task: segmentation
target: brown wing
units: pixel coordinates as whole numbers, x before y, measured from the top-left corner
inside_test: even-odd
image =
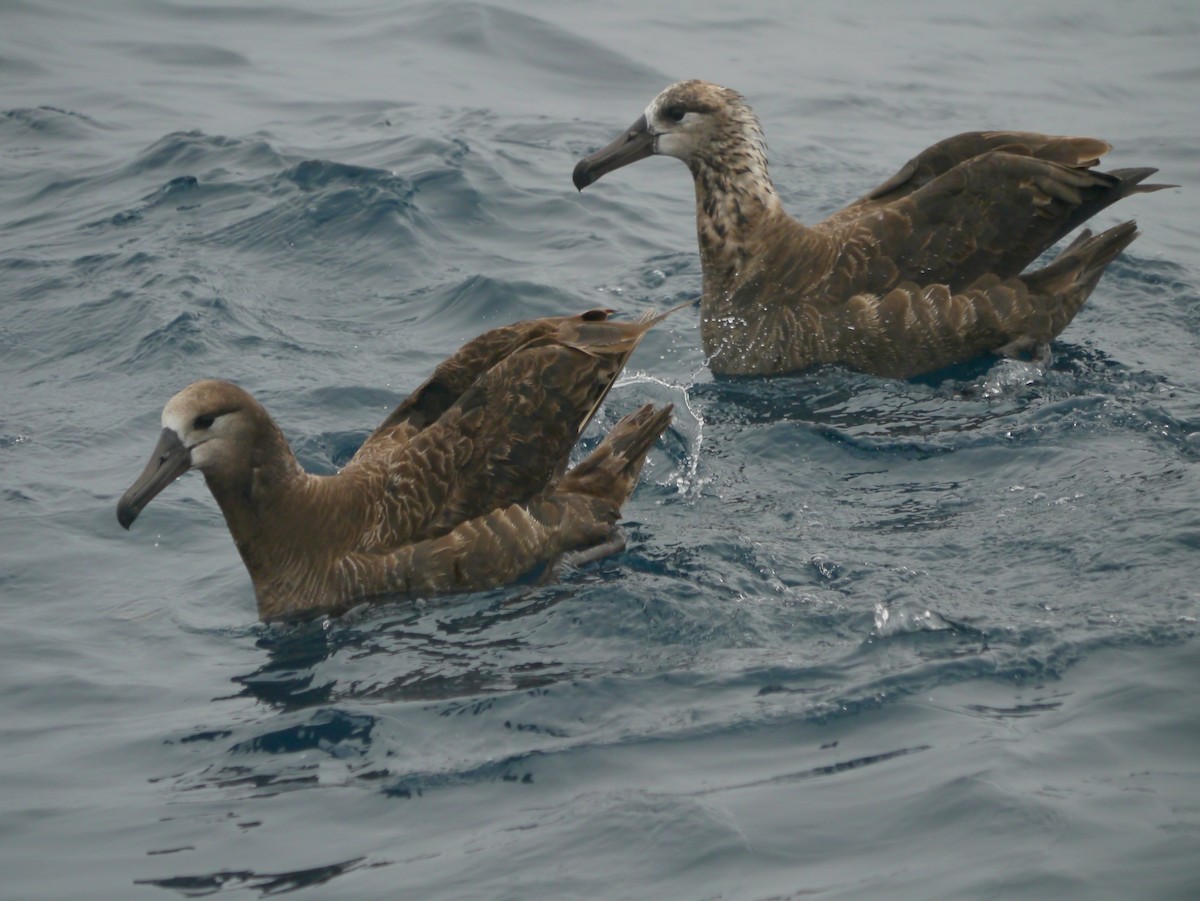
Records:
[[[855,213],[865,206],[891,202],[908,195],[964,162],[992,151],[1002,151],[1057,163],[1074,168],[1090,168],[1098,164],[1099,158],[1112,149],[1111,145],[1101,140],[1090,138],[1046,135],[1028,132],[983,131],[964,133],[939,141],[910,160],[892,177],[835,215]]]
[[[608,393],[635,347],[655,320],[632,323],[565,321],[554,335],[541,337],[488,371],[438,422],[425,431],[470,447],[469,453],[459,461],[455,487],[429,528],[435,535],[494,509],[525,502],[551,485],[565,470],[570,451]]]
[[[494,509],[524,502],[548,487],[564,471],[571,449],[645,333],[661,316],[634,323],[606,322],[607,313],[538,321],[533,340],[502,356],[461,393],[435,421],[416,432],[415,420],[404,417],[405,408],[426,417],[430,408],[420,398],[409,408],[402,403],[389,430],[410,430],[406,440],[393,442],[374,436],[371,446],[342,471],[346,481],[357,483],[372,497],[374,526],[357,549],[371,552],[443,534],[458,524]]]
[[[1138,184],[1157,169],[1122,169],[1106,174],[1090,168],[1110,146],[1098,139],[1049,136],[1024,132],[972,132],[946,139],[913,158],[887,181],[813,229],[842,249],[830,272],[829,293],[843,295],[854,292],[885,292],[902,281],[947,285],[953,290],[964,288],[984,275],[1016,276],[1063,236],[1121,197],[1170,186]]]
[[[841,296],[855,292],[881,293],[906,280],[921,284],[945,284],[957,292],[983,275],[1015,276],[1057,240],[1103,208],[1130,193],[1153,190],[1166,186],[1138,184],[1156,169],[1140,169],[1106,173],[1003,150],[993,150],[964,161],[912,190],[908,186],[934,171],[934,166],[915,165],[913,175],[885,192],[882,185],[880,199],[858,204],[856,215],[840,214],[814,228],[842,247],[842,259],[870,258],[870,266],[835,263],[827,290]],[[1090,141],[1081,155],[1099,143]]]
[[[474,383],[478,378],[520,348],[538,339],[554,334],[565,325],[572,323],[603,322],[611,315],[612,310],[596,309],[572,317],[552,317],[522,321],[493,329],[468,342],[438,366],[428,380],[397,406],[366,440],[351,462],[366,462],[378,456],[386,459],[395,453],[397,446],[406,442],[445,413]]]
[[[459,524],[442,535],[408,544],[388,554],[351,554],[339,561],[334,574],[339,583],[339,593],[350,600],[386,593],[430,594],[490,588],[514,580],[539,565],[551,563],[565,552],[575,548],[594,546],[611,538],[611,529],[619,514],[617,507],[607,499],[581,494],[537,496],[527,504],[513,504]]]
[[[649,404],[621,420],[598,447],[560,481],[554,491],[539,493],[524,503],[491,509],[474,518],[464,520],[438,536],[410,543],[388,554],[350,554],[337,564],[335,577],[341,581],[340,594],[347,599],[388,592],[432,593],[485,588],[511,581],[541,564],[550,564],[569,552],[576,563],[613,553],[623,547],[623,538],[612,530],[638,476],[649,448],[670,423],[672,406],[657,408]]]

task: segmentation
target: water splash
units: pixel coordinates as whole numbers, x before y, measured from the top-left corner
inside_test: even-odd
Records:
[[[652,384],[666,388],[673,394],[678,394],[684,408],[695,423],[695,432],[691,439],[684,462],[684,472],[675,479],[675,487],[686,498],[697,498],[707,480],[700,477],[699,464],[705,437],[704,429],[705,423],[702,411],[692,403],[691,389],[695,387],[697,375],[704,369],[697,369],[691,373],[689,380],[685,383],[680,383],[643,372],[626,373],[616,384],[621,385]]]
[[[880,637],[891,637],[896,635],[930,631],[940,631],[955,630],[955,626],[934,610],[927,608],[914,608],[906,605],[895,607],[878,601],[874,607],[874,632]]]

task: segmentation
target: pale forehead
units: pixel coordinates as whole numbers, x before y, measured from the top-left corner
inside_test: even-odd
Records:
[[[162,426],[173,430],[182,434],[186,425],[195,415],[191,412],[193,406],[191,396],[187,394],[186,390],[177,394],[169,400],[162,412],[161,421]]]
[[[205,380],[191,384],[172,397],[165,406],[162,415],[162,426],[179,431],[198,415],[241,406],[244,402],[245,392],[231,383],[218,380]]]

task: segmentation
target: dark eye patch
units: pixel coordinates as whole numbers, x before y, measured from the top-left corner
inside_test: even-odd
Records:
[[[193,422],[193,428],[200,430],[207,430],[214,424],[216,416],[213,414],[203,414],[196,417]]]
[[[664,115],[673,122],[681,122],[685,116],[687,111],[682,105],[676,104],[668,105],[664,110]]]

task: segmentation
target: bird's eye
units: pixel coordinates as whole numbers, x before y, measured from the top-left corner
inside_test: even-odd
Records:
[[[665,108],[664,113],[669,120],[676,122],[682,121],[686,114],[686,110],[681,105],[672,105]]]
[[[208,430],[214,423],[216,417],[212,414],[203,414],[196,417],[193,422],[193,428],[200,430]]]

